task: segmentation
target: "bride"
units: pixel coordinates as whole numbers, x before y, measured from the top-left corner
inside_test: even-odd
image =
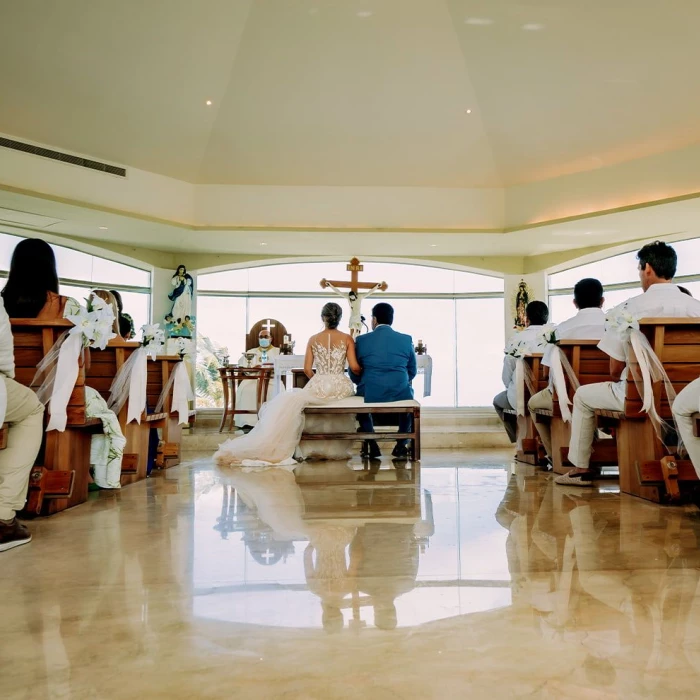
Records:
[[[313,404],[318,405],[346,398],[354,395],[354,386],[345,373],[346,360],[354,374],[362,372],[356,358],[354,342],[350,335],[340,332],[337,328],[342,317],[342,310],[337,303],[326,303],[320,314],[326,329],[308,340],[303,371],[310,380],[304,389],[281,393],[262,407],[259,421],[250,433],[224,442],[213,457],[219,466],[241,465],[245,467],[255,467],[284,466],[291,470],[297,465],[293,457],[300,440],[304,425],[304,408]],[[315,376],[313,370],[314,363],[316,368]]]

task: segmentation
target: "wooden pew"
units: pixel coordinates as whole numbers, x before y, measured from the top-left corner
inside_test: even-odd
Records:
[[[87,501],[88,493],[90,444],[92,434],[101,432],[100,420],[87,419],[85,407],[85,365],[81,359],[78,377],[67,408],[67,426],[64,432],[54,431],[44,432],[41,450],[30,476],[28,498],[25,512],[35,515],[55,513]],[[15,367],[15,380],[29,387],[36,373],[36,367],[62,334],[74,326],[67,320],[43,321],[33,319],[11,319],[14,342]],[[49,419],[46,413],[45,422]]]
[[[610,380],[609,367],[609,356],[597,347],[599,340],[572,340],[560,340],[559,346],[569,362],[581,386]],[[553,410],[536,409],[536,422],[550,422],[552,446],[553,471],[558,474],[567,473],[573,466],[567,460],[571,428],[571,424],[566,422],[562,418],[556,390],[553,389]],[[617,451],[615,439],[605,439],[595,443],[591,463],[597,465],[617,465]],[[572,401],[575,392],[566,373],[564,373],[568,396]]]
[[[156,466],[161,469],[173,467],[180,463],[181,455],[182,425],[179,424],[179,414],[172,411],[172,391],[165,398],[162,410],[167,416],[163,428],[156,461]],[[183,361],[178,355],[158,355],[155,361],[148,360],[147,398],[149,407],[155,408],[163,390],[179,363]],[[195,410],[189,410],[189,424],[194,422]]]
[[[655,432],[652,423],[646,414],[641,412],[642,401],[633,379],[630,375],[627,380],[625,404],[623,411],[596,411],[596,415],[614,422],[617,429],[618,456],[621,492],[626,493],[657,502],[679,502],[682,498],[682,488],[686,482],[697,482],[697,476],[691,462],[687,460],[679,460],[668,454]],[[677,393],[700,375],[700,318],[650,318],[640,320],[640,329],[648,339],[652,348],[663,365]],[[668,424],[673,424],[671,408],[662,383],[655,383],[653,388],[655,405],[658,413]]]
[[[518,417],[516,409],[506,409],[504,412],[517,418],[518,443],[520,447],[515,456],[518,461],[534,465],[539,464],[540,458],[544,456],[532,418],[527,409],[527,404],[533,394],[525,381],[524,392],[525,416]],[[548,368],[542,364],[543,353],[535,353],[524,356],[524,360],[535,378],[535,393],[545,389],[548,385]]]
[[[122,464],[121,485],[127,485],[146,478],[147,474],[148,452],[150,432],[151,428],[164,428],[167,414],[163,412],[150,414],[142,413],[140,424],[134,421],[127,423],[128,401],[118,415],[119,423],[126,439],[126,444]],[[109,399],[111,385],[117,373],[135,350],[140,347],[140,343],[117,338],[110,340],[105,350],[90,349],[90,361],[86,369],[86,384],[100,393],[105,400]]]

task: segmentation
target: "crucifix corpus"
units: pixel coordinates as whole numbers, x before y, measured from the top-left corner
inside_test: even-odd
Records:
[[[363,264],[354,256],[346,267],[347,271],[351,272],[351,281],[339,281],[323,279],[319,282],[322,288],[331,290],[348,301],[351,313],[349,323],[351,336],[355,337],[361,333],[362,329],[361,303],[367,297],[377,291],[385,291],[389,287],[384,280],[380,283],[366,282],[359,282],[358,273],[363,271]],[[358,290],[368,290],[362,293]],[[343,289],[350,290],[344,293]]]

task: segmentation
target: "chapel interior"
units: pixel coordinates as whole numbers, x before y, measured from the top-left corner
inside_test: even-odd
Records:
[[[0,8],[0,291],[11,285],[16,246],[37,238],[54,251],[58,298],[76,299],[78,310],[46,320],[0,314],[0,333],[14,350],[14,380],[47,407],[19,506],[3,511],[4,493],[17,478],[6,458],[22,450],[0,344],[0,406],[8,404],[0,434],[0,696],[2,700],[207,698],[362,700],[430,698],[697,698],[700,689],[700,470],[691,445],[700,438],[698,397],[687,415],[690,435],[681,441],[674,398],[700,378],[700,312],[623,316],[612,309],[647,290],[640,248],[659,240],[675,252],[673,282],[700,301],[700,96],[691,78],[700,58],[700,3],[689,0],[198,0],[5,0]],[[376,332],[375,304],[391,304],[394,330],[411,336],[409,366],[413,398],[375,403],[360,395],[304,408],[292,462],[221,465],[219,446],[258,435],[269,406],[310,387],[318,375],[304,370],[307,340],[324,329],[321,309],[332,301],[343,311],[338,330],[352,335],[357,349]],[[576,420],[585,384],[621,380],[622,404],[591,411],[593,482],[580,483]],[[599,337],[562,339],[550,334],[579,310],[578,281],[594,277],[604,288]],[[534,322],[532,302],[546,303],[547,349],[512,350]],[[620,379],[598,341],[622,323],[630,339]],[[550,400],[539,412],[528,401],[543,390]],[[62,370],[71,383],[61,395]]]

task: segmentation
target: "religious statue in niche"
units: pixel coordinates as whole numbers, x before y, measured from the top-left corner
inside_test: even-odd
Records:
[[[361,304],[365,298],[378,291],[386,291],[388,285],[383,280],[381,283],[359,282],[358,273],[363,271],[363,267],[355,256],[345,268],[351,272],[351,281],[329,281],[324,278],[320,282],[321,287],[332,291],[348,301],[350,308],[350,316],[349,323],[350,333],[353,338],[361,334],[363,326],[367,327],[364,318],[361,313]],[[349,292],[343,292],[341,288],[349,289]],[[366,289],[365,293],[360,293],[359,289]]]
[[[183,324],[186,319],[192,320],[193,294],[193,277],[187,273],[185,265],[180,265],[172,277],[171,284],[174,289],[167,297],[174,303],[171,309],[170,315],[176,324]]]
[[[514,320],[515,328],[519,330],[525,328],[527,324],[526,309],[532,295],[531,291],[525,281],[521,280],[519,284],[518,290],[515,296],[514,305]]]

